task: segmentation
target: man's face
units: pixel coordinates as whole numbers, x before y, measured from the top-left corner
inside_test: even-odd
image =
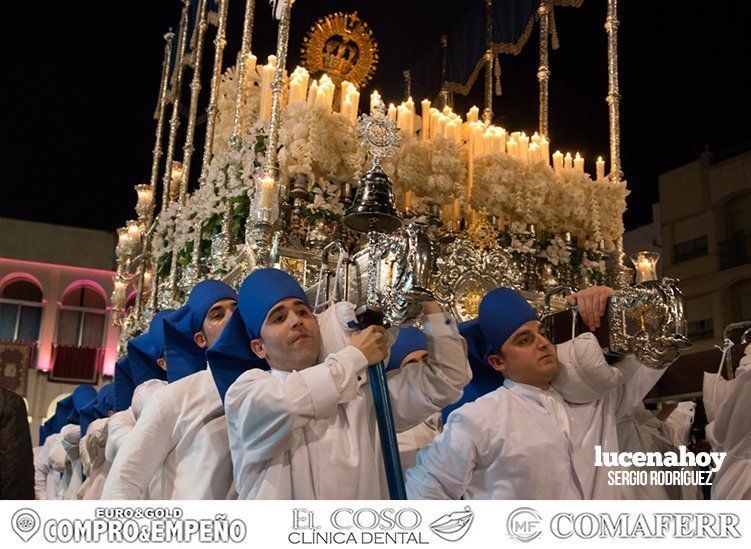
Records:
[[[166,357],[167,356],[163,355],[157,359],[156,362],[159,367],[164,371],[168,370],[167,369]]]
[[[299,298],[288,298],[277,303],[268,313],[260,331],[260,338],[251,341],[251,349],[259,357],[267,360],[270,366],[278,370],[287,371],[300,370],[317,364],[321,346],[321,338],[318,324],[309,306]]]
[[[400,365],[400,367],[404,367],[409,364],[416,363],[426,363],[428,359],[428,354],[427,350],[417,350],[405,356]]]
[[[503,373],[508,378],[516,382],[535,386],[546,390],[558,371],[559,367],[555,347],[547,338],[544,326],[538,320],[532,320],[519,327],[504,344],[501,348],[499,353],[490,356],[488,360],[493,368]]]
[[[208,311],[203,321],[201,331],[194,334],[194,342],[201,348],[206,349],[212,346],[218,339],[236,307],[237,303],[235,299],[224,299],[215,303]]]

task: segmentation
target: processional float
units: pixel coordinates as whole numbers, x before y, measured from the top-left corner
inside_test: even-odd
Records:
[[[682,297],[673,279],[656,280],[654,262],[639,270],[638,284],[623,263],[622,239],[626,186],[621,174],[616,0],[607,0],[607,15],[610,136],[610,174],[598,158],[595,179],[584,173],[584,158],[550,151],[548,112],[548,32],[554,1],[540,1],[539,128],[533,136],[493,126],[491,28],[488,33],[483,121],[474,107],[464,119],[450,108],[443,60],[443,84],[435,102],[423,99],[419,118],[412,98],[386,107],[377,91],[371,95],[370,113],[359,117],[360,88],[371,78],[378,51],[370,30],[356,13],[328,15],[317,22],[304,44],[306,56],[317,56],[325,73],[317,79],[303,67],[286,71],[292,1],[277,0],[275,10],[279,19],[276,53],[262,66],[251,52],[255,0],[246,0],[241,48],[234,67],[222,69],[229,0],[185,0],[178,35],[167,34],[156,120],[156,135],[150,184],[138,186],[137,218],[118,231],[117,266],[113,304],[124,342],[143,330],[156,310],[181,305],[192,285],[206,277],[220,278],[236,286],[253,269],[275,265],[296,277],[319,309],[338,299],[356,303],[361,323],[415,323],[426,300],[435,299],[459,322],[476,316],[482,295],[501,284],[519,289],[547,321],[560,326],[567,313],[563,294],[606,281],[617,289],[608,309],[609,331],[600,341],[609,354],[635,353],[649,367],[666,368],[688,344]],[[382,363],[369,368],[390,493],[395,500],[406,497]],[[188,192],[204,43],[209,25],[216,26],[204,149],[197,189]],[[188,71],[192,71],[189,113],[182,162],[175,161],[182,85]],[[165,160],[161,161],[164,127],[169,109],[170,119]],[[155,218],[154,211],[162,165],[161,209]],[[357,67],[355,60],[368,59],[371,65]]]

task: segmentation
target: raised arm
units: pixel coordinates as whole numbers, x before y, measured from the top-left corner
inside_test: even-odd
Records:
[[[393,409],[396,429],[400,432],[411,428],[425,420],[432,414],[461,399],[463,388],[470,382],[472,375],[467,356],[467,347],[465,339],[459,335],[455,322],[446,314],[436,302],[429,302],[425,307],[424,325],[427,338],[428,359],[426,363],[418,363],[396,370],[390,374],[388,383]]]

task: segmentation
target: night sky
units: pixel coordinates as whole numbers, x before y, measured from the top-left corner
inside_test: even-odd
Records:
[[[4,83],[3,198],[0,202],[0,216],[109,230],[134,217],[135,185],[149,180],[155,124],[152,118],[157,98],[163,52],[163,34],[171,27],[177,30],[180,12],[179,0],[131,0],[126,3],[100,0],[46,0],[42,2],[15,2],[5,7],[2,32]],[[747,148],[751,142],[747,26],[751,13],[748,3],[679,0],[621,1],[619,30],[623,168],[632,193],[626,218],[628,228],[651,220],[650,205],[658,200],[657,175],[694,159],[707,146],[717,159]],[[607,73],[606,69],[605,0],[585,0],[582,9],[556,8],[556,16],[561,48],[551,54],[551,134],[553,149],[581,151],[591,172],[596,155],[608,156]],[[401,101],[401,70],[414,66],[468,1],[404,0],[358,1],[298,0],[294,8],[289,64],[293,67],[298,61],[302,37],[316,18],[338,10],[356,10],[369,22],[380,45],[381,62],[374,81],[386,101]],[[503,96],[494,100],[495,122],[511,130],[533,132],[537,124],[537,29],[519,57],[501,56]],[[276,28],[266,2],[258,0],[253,48],[260,61],[275,51]],[[224,65],[234,64],[242,27],[243,1],[230,0],[229,42],[225,51]],[[473,104],[482,107],[482,82],[478,82],[469,98],[455,97],[460,113]],[[213,60],[213,45],[207,48],[206,66]],[[364,107],[371,89],[362,93]]]

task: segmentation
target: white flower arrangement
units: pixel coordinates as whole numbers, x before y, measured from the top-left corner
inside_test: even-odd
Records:
[[[354,162],[357,150],[356,138],[350,120],[339,113],[329,111],[325,106],[299,101],[291,104],[283,111],[279,134],[280,151],[278,156],[281,176],[285,181],[290,181],[297,175],[302,174],[307,176],[309,181],[325,180],[340,183],[353,180],[356,169]]]
[[[541,251],[540,256],[541,257],[548,260],[551,264],[556,266],[569,264],[571,260],[571,254],[569,248],[566,243],[561,237],[556,235],[548,242],[546,247]]]
[[[217,97],[217,117],[215,123],[213,148],[211,152],[215,155],[220,154],[230,148],[230,138],[233,130],[237,91],[237,70],[234,66],[227,69],[222,75]],[[260,106],[260,89],[252,75],[246,75],[246,84],[243,88],[243,98],[241,128],[249,128],[255,126]]]
[[[344,215],[345,209],[341,201],[341,189],[339,185],[324,180],[320,180],[314,184],[311,192],[313,201],[306,205],[306,209],[308,213],[308,217],[314,219],[339,220]]]
[[[475,160],[471,204],[477,210],[484,208],[491,214],[507,220],[534,224],[539,230],[560,234],[567,232],[589,237],[596,241],[604,240],[607,248],[612,248],[612,243],[623,234],[622,216],[626,208],[625,199],[629,192],[625,182],[615,183],[608,180],[593,181],[588,174],[567,168],[556,174],[545,162],[527,163],[504,153],[483,156]]]
[[[427,204],[445,205],[453,202],[460,193],[465,183],[467,170],[464,149],[452,139],[439,136],[430,141],[409,140],[400,147],[395,162],[395,169],[393,181],[395,191],[398,197],[402,197],[406,191],[411,191],[415,197],[422,198]]]

